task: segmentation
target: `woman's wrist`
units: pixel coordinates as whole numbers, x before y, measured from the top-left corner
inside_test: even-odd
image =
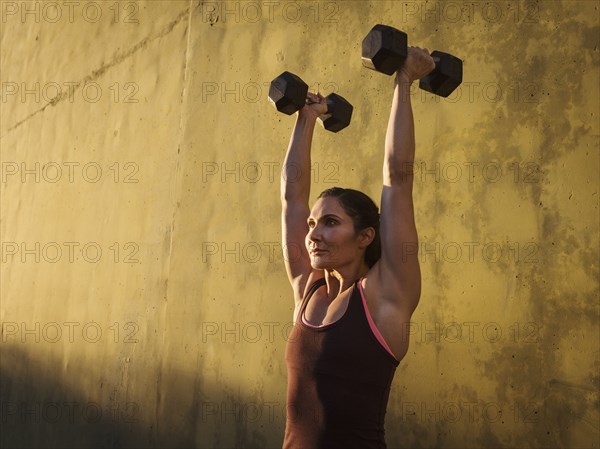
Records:
[[[305,124],[314,126],[318,117],[314,114],[309,111],[303,111],[302,109],[298,111],[298,116],[297,121]]]
[[[410,86],[414,80],[408,74],[405,70],[401,69],[397,71],[396,76],[396,83],[399,84],[407,84]]]

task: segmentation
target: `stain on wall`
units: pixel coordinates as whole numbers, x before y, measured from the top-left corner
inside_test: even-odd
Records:
[[[283,356],[294,307],[283,264],[280,227],[279,174],[295,118],[278,114],[267,100],[269,82],[286,69],[299,75],[316,91],[340,93],[355,106],[352,125],[336,135],[316,128],[313,144],[311,202],[324,189],[337,185],[361,189],[379,203],[384,141],[393,85],[392,78],[364,69],[360,61],[360,41],[376,22],[392,25],[409,33],[409,44],[453,53],[464,60],[463,85],[445,100],[412,87],[416,140],[414,199],[423,285],[421,301],[410,324],[411,344],[395,375],[385,423],[389,448],[600,448],[600,389],[598,278],[599,4],[585,1],[400,2],[392,1],[128,1],[124,2],[1,2],[0,41],[2,190],[1,194],[1,437],[2,447],[128,447],[275,448],[281,445],[285,423],[286,370]]]

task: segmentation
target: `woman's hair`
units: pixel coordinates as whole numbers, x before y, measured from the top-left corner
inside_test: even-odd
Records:
[[[357,234],[366,228],[371,227],[375,229],[375,237],[365,251],[365,261],[370,268],[381,258],[381,246],[379,230],[380,218],[378,207],[369,196],[357,190],[338,187],[334,187],[324,190],[317,198],[332,197],[337,198],[345,212],[352,218],[355,230]]]

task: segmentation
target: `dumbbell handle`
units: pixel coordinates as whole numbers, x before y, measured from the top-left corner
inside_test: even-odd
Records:
[[[325,99],[326,111],[318,117],[324,120],[330,115],[335,113],[336,105],[337,103],[333,97],[339,97],[338,101],[348,102],[342,97],[340,97],[335,94],[331,93]],[[316,104],[320,102],[310,100],[308,97],[305,99],[305,103],[308,105]],[[348,105],[352,111],[352,105],[348,104]],[[351,111],[349,117],[351,116]]]
[[[319,102],[312,101],[308,98],[306,98],[306,104],[309,105],[319,103]]]
[[[333,113],[332,108],[334,107],[331,103],[330,105],[329,97],[330,96],[326,97],[325,98],[326,102],[325,104],[327,108],[327,110],[320,116],[328,116],[326,115]],[[318,104],[320,102],[313,101],[311,100],[307,97],[305,101],[306,105]]]
[[[311,100],[307,97],[305,101],[306,105],[310,105],[319,103],[320,102],[313,101]],[[326,112],[324,113],[327,114],[329,113],[329,107],[328,107]],[[326,101],[326,105],[327,107],[327,103]]]
[[[317,104],[320,102],[310,100],[309,98],[306,98],[306,104],[308,105]],[[326,100],[328,99],[326,98],[325,98]],[[326,104],[327,106],[327,103]]]
[[[334,93],[330,93],[325,99],[326,111],[322,114],[319,115],[318,119],[326,130],[337,132],[349,125],[351,119],[353,108],[351,104],[344,98]],[[314,101],[307,97],[304,104],[311,105],[320,102]]]

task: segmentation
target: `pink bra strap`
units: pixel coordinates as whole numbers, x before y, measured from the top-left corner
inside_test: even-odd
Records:
[[[375,324],[368,309],[366,301],[361,282],[362,277],[358,282],[363,305],[370,327],[373,333],[382,346],[387,350],[392,357],[397,360],[397,359],[385,341],[383,337],[378,329]]]

